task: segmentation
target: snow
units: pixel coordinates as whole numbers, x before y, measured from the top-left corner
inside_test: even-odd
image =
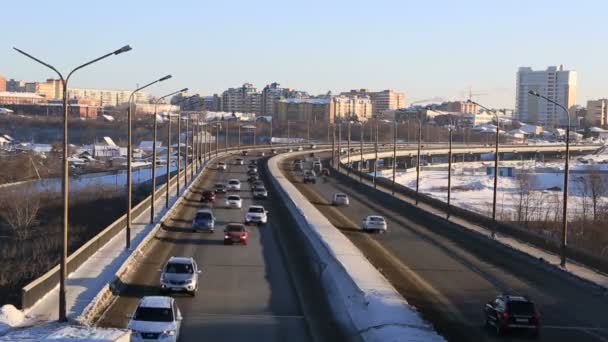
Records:
[[[63,342],[73,341],[88,342],[102,342],[106,341],[123,342],[127,342],[130,338],[130,332],[126,330],[110,328],[103,328],[80,326],[63,323],[53,322],[25,329],[21,329],[13,331],[4,335],[0,335],[0,342],[44,341]]]
[[[487,168],[493,168],[493,162],[469,162],[465,164],[459,163],[453,163],[451,201],[453,205],[486,215],[490,214],[491,206],[493,199],[493,175],[486,174]],[[511,166],[515,168],[516,174],[524,169],[529,172],[527,177],[531,191],[530,198],[534,200],[529,205],[536,209],[551,207],[557,208],[561,205],[564,174],[564,161],[543,162],[532,160],[524,161],[500,161],[499,167]],[[586,172],[593,170],[600,171],[603,178],[608,182],[608,148],[599,153],[578,158],[571,161],[569,185],[569,215],[576,216],[585,212],[592,214],[589,210],[583,211],[583,207],[588,199],[584,199]],[[434,165],[421,168],[419,191],[432,197],[447,202],[447,164],[432,164]],[[498,180],[497,192],[497,212],[506,215],[515,215],[520,197],[521,187],[519,180],[515,177],[506,177],[500,176]],[[412,189],[416,189],[416,176],[415,167],[404,172],[397,172],[395,181]],[[379,171],[379,176],[392,178],[392,170]],[[547,210],[532,210],[531,215],[540,215]],[[608,202],[608,196],[603,196],[602,201]]]
[[[17,326],[21,325],[25,319],[25,315],[19,310],[10,304],[6,304],[0,308],[0,335],[4,331]]]
[[[324,267],[320,280],[323,284],[325,295],[331,303],[336,318],[350,333],[355,334],[363,341],[445,341],[428,322],[424,321],[416,309],[409,304],[377,269],[373,266],[356,246],[330,223],[326,217],[321,213],[288,181],[282,176],[278,166],[283,159],[294,154],[287,154],[271,158],[268,166],[275,182],[282,191],[280,195],[288,201],[288,205],[296,212],[301,223],[298,227],[309,241],[315,254]],[[302,156],[308,152],[301,152]]]

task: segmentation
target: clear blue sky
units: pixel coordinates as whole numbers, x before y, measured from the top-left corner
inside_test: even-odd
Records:
[[[561,64],[578,72],[578,103],[584,104],[588,98],[607,97],[608,61],[607,26],[608,1],[527,0],[395,1],[240,1],[127,1],[38,0],[34,1],[11,1],[3,5],[3,32],[0,39],[0,73],[9,78],[39,81],[53,74],[11,50],[14,45],[65,70],[128,43],[135,49],[124,55],[114,57],[77,73],[70,84],[75,87],[132,88],[168,73],[173,74],[173,79],[151,90],[156,96],[185,86],[203,94],[218,93],[227,88],[251,81],[259,88],[275,80],[285,86],[317,93],[334,92],[363,87],[374,89],[392,88],[405,91],[407,102],[438,96],[460,98],[471,85],[475,92],[489,93],[476,99],[487,106],[514,107],[515,70],[520,66],[539,68]]]

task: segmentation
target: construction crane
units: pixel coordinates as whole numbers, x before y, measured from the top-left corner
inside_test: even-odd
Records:
[[[472,86],[469,86],[468,91],[468,100],[472,100],[473,97],[480,96],[488,95],[488,93],[473,93]]]

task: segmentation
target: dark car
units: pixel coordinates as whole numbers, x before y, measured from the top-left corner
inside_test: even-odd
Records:
[[[524,296],[510,295],[498,295],[494,300],[487,303],[484,310],[486,319],[486,326],[494,329],[498,335],[502,335],[507,332],[513,330],[529,330],[534,336],[538,336],[540,332],[540,315],[533,302]]]
[[[242,153],[243,156],[247,156],[249,154],[247,150],[243,150]]]
[[[268,193],[264,186],[257,186],[253,188],[253,198],[256,199],[260,199],[264,200],[268,198]]]
[[[257,173],[258,175],[257,170],[250,169],[247,173],[248,176],[257,175]]]
[[[193,220],[192,227],[195,232],[202,231],[212,233],[214,232],[215,224],[215,217],[210,209],[201,209],[196,212],[196,215]]]
[[[214,202],[216,198],[216,192],[213,190],[205,190],[202,192],[201,201],[202,202]]]
[[[216,183],[214,186],[214,190],[216,194],[219,193],[226,193],[227,189],[225,184],[221,183]]]
[[[259,180],[259,176],[257,174],[253,174],[248,177],[248,182],[253,183],[251,182],[255,182]]]
[[[310,170],[307,170],[304,172],[303,183],[309,183],[316,184],[316,175],[314,171]]]
[[[224,244],[242,243],[243,245],[247,245],[248,232],[244,225],[239,223],[231,223],[226,226],[224,238]]]
[[[253,182],[252,182],[251,186],[252,190],[252,192],[254,188],[259,187],[264,187],[264,185],[263,181],[262,181],[258,179]]]
[[[324,167],[321,171],[321,175],[324,176],[329,176],[330,174],[330,173],[329,169],[325,168]]]

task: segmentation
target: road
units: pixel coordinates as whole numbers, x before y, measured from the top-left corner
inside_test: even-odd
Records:
[[[362,250],[368,258],[393,284],[407,300],[418,308],[426,319],[433,323],[437,330],[451,341],[487,341],[504,340],[484,328],[483,306],[499,293],[505,292],[528,295],[535,301],[541,313],[543,327],[539,341],[608,341],[608,317],[605,313],[608,301],[605,295],[591,290],[582,285],[569,282],[534,265],[520,263],[488,245],[476,243],[457,231],[446,226],[431,225],[422,218],[416,209],[407,209],[389,195],[374,191],[346,178],[333,175],[325,180],[319,178],[316,184],[303,184],[299,173],[284,171],[300,191],[337,227]],[[389,232],[385,234],[367,234],[360,231],[360,221],[369,214],[381,214],[387,219]],[[347,193],[350,199],[350,207],[335,207],[330,204],[335,192]],[[506,338],[514,341],[529,340],[528,336],[515,333]],[[282,165],[283,169],[291,169],[289,161]]]
[[[285,228],[287,220],[279,210],[272,210],[278,206],[269,188],[270,198],[266,200],[253,200],[246,179],[248,156],[243,166],[229,164],[227,171],[210,170],[205,173],[174,217],[166,223],[166,228],[156,238],[145,251],[145,262],[137,265],[126,281],[126,288],[101,318],[98,325],[108,327],[127,327],[127,314],[134,312],[139,298],[145,295],[159,295],[158,285],[161,268],[170,256],[193,256],[202,269],[201,282],[196,297],[173,294],[184,316],[180,341],[238,341],[242,340],[263,341],[311,341],[315,335],[318,340],[337,340],[327,323],[331,320],[325,311],[317,312],[311,318],[305,315],[301,302],[314,303],[315,293],[300,291],[299,296],[294,285],[294,278],[305,283],[312,279],[301,278],[307,274],[306,270],[285,258],[286,247],[279,229]],[[240,194],[243,199],[243,209],[223,209],[224,195],[219,195],[213,210],[217,219],[215,234],[193,233],[190,228],[196,210],[201,206],[199,200],[202,188],[210,188],[216,181],[225,181],[231,178],[239,178],[242,183]],[[249,242],[247,246],[235,245],[223,246],[223,229],[227,222],[243,222],[246,209],[252,203],[264,205],[270,212],[268,224],[260,227],[249,226]]]

